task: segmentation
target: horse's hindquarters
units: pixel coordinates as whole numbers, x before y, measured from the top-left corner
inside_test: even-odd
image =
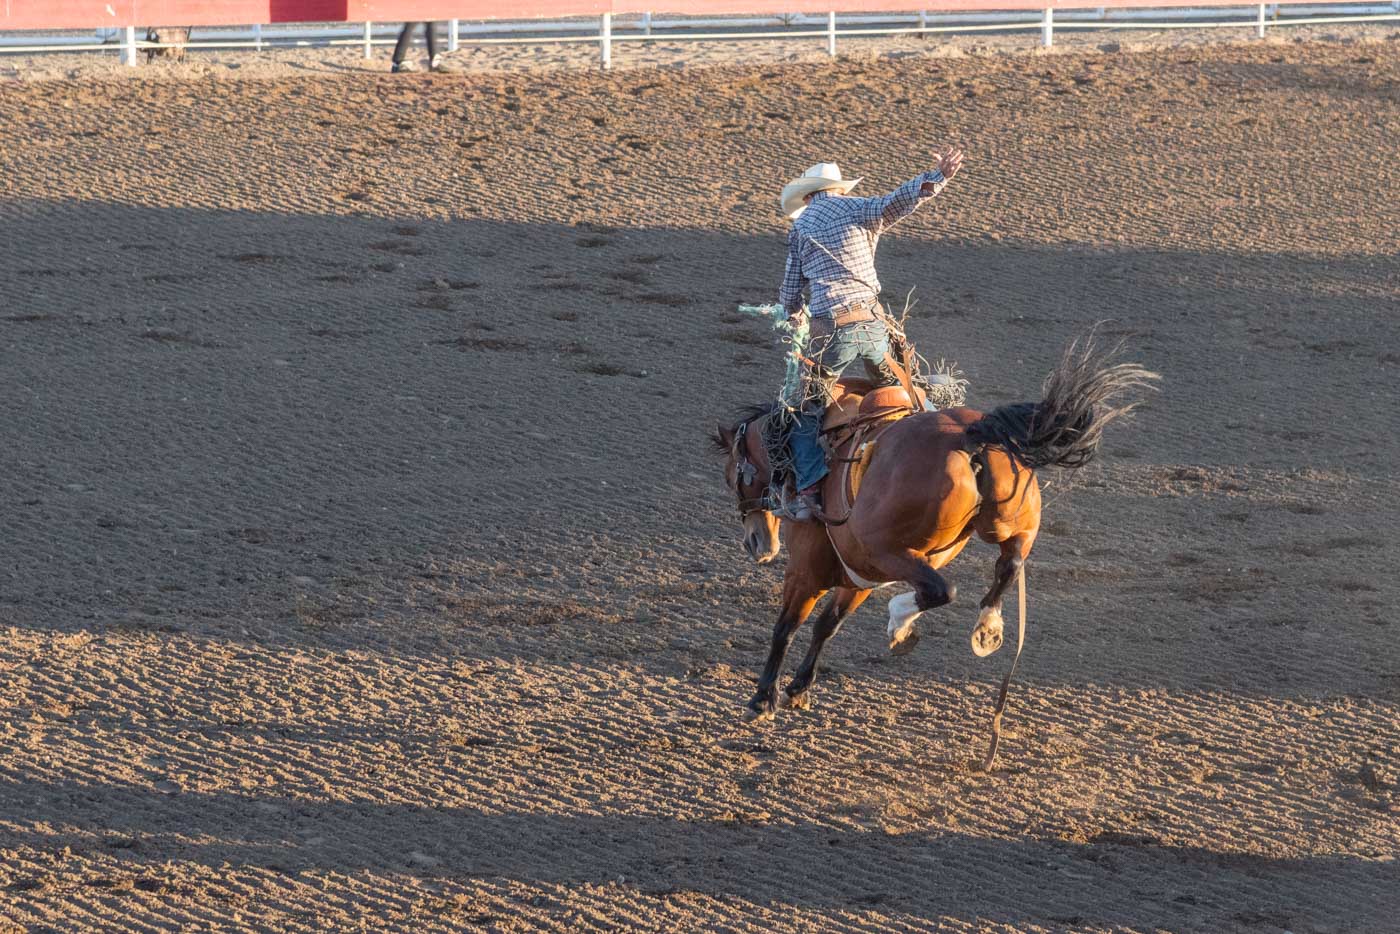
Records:
[[[1038,532],[1041,509],[1041,492],[1034,471],[1016,462],[1002,449],[990,446],[982,455],[986,474],[981,483],[984,501],[976,523],[976,531],[983,540],[992,543],[999,543],[1018,535],[1028,535],[1033,539]]]
[[[876,578],[870,574],[890,574],[898,563],[881,560],[885,556],[927,555],[935,566],[943,566],[963,547],[977,514],[978,500],[977,483],[968,455],[964,452],[961,425],[939,412],[909,417],[892,426],[881,439],[866,472],[847,524],[831,529],[834,541],[852,569],[871,579],[898,580],[898,575]]]

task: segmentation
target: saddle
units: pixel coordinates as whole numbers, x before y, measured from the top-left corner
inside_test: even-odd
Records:
[[[823,418],[822,439],[829,452],[830,471],[823,483],[823,500],[827,514],[838,517],[849,516],[862,480],[880,438],[894,423],[923,408],[922,399],[915,402],[903,386],[873,387],[867,380],[843,379],[832,387],[832,399]]]
[[[888,414],[886,410],[904,408],[907,413],[926,409],[927,395],[916,379],[917,362],[902,341],[898,347],[892,347],[883,360],[888,373],[898,380],[898,386],[876,386],[868,379],[844,376],[829,387],[830,400],[823,418],[822,431],[824,435],[835,429],[864,419],[881,418]]]
[[[822,433],[827,436],[841,428],[861,422],[879,420],[901,411],[906,414],[922,407],[922,401],[916,406],[910,399],[908,392],[901,386],[872,387],[867,380],[843,380],[833,385],[832,398],[823,416]]]

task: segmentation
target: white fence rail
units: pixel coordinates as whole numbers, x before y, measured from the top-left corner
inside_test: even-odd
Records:
[[[1295,26],[1400,21],[1400,0],[1389,3],[1310,5],[1250,4],[1237,7],[1069,10],[1033,12],[918,13],[805,16],[656,19],[650,13],[620,20],[607,13],[596,19],[469,22],[448,20],[447,40],[449,52],[466,45],[597,43],[601,68],[610,68],[614,43],[647,42],[824,39],[828,53],[836,56],[840,38],[989,32],[1040,31],[1042,46],[1052,46],[1055,30],[1249,29],[1262,38],[1268,29]],[[180,47],[187,49],[251,49],[360,46],[370,58],[374,46],[394,44],[399,25],[365,23],[361,26],[323,25],[196,29]],[[177,46],[138,39],[132,26],[120,30],[98,30],[94,37],[13,33],[0,36],[0,55],[119,50],[123,61],[134,66],[141,51]]]

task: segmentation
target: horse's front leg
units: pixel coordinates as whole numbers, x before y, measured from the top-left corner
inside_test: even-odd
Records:
[[[1000,555],[995,566],[993,585],[981,601],[979,619],[971,637],[972,650],[977,657],[984,657],[997,651],[1002,646],[1004,623],[1002,613],[1003,594],[1028,556],[1032,542],[1031,535],[1018,534],[999,543]]]
[[[790,575],[785,581],[783,607],[774,629],[768,658],[758,681],[756,693],[748,705],[746,717],[751,720],[769,720],[774,717],[777,706],[777,682],[786,653],[793,637],[812,610],[818,600],[825,591],[815,585],[803,574]]]
[[[872,592],[868,589],[857,589],[842,587],[836,589],[832,600],[815,622],[811,645],[802,663],[785,690],[788,706],[794,709],[805,710],[810,708],[810,689],[816,673],[820,657],[827,643],[838,631],[844,619],[857,609]]]

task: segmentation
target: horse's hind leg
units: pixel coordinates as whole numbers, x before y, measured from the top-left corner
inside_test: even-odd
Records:
[[[1033,541],[1032,536],[1022,533],[998,543],[1001,551],[995,566],[993,585],[980,602],[981,610],[977,625],[971,636],[972,650],[977,657],[984,657],[997,651],[1002,645],[1004,624],[1001,611],[1003,595],[1028,555]]]
[[[889,605],[889,621],[887,629],[891,653],[898,655],[906,654],[913,649],[919,640],[919,633],[915,622],[920,613],[945,605],[956,598],[956,587],[948,583],[931,565],[925,555],[909,552],[893,562],[881,563],[899,579],[905,580],[915,588],[913,593],[901,594],[891,599]]]
[[[814,680],[820,657],[828,641],[836,634],[845,618],[863,603],[872,591],[838,587],[833,598],[815,622],[812,641],[804,660],[786,688],[787,706],[796,709],[804,710],[810,707],[809,691]]]
[[[777,682],[783,661],[793,636],[811,612],[824,590],[812,586],[802,574],[785,581],[783,607],[774,629],[768,658],[758,681],[756,693],[748,704],[747,717],[751,720],[769,720],[773,718],[777,707]]]

